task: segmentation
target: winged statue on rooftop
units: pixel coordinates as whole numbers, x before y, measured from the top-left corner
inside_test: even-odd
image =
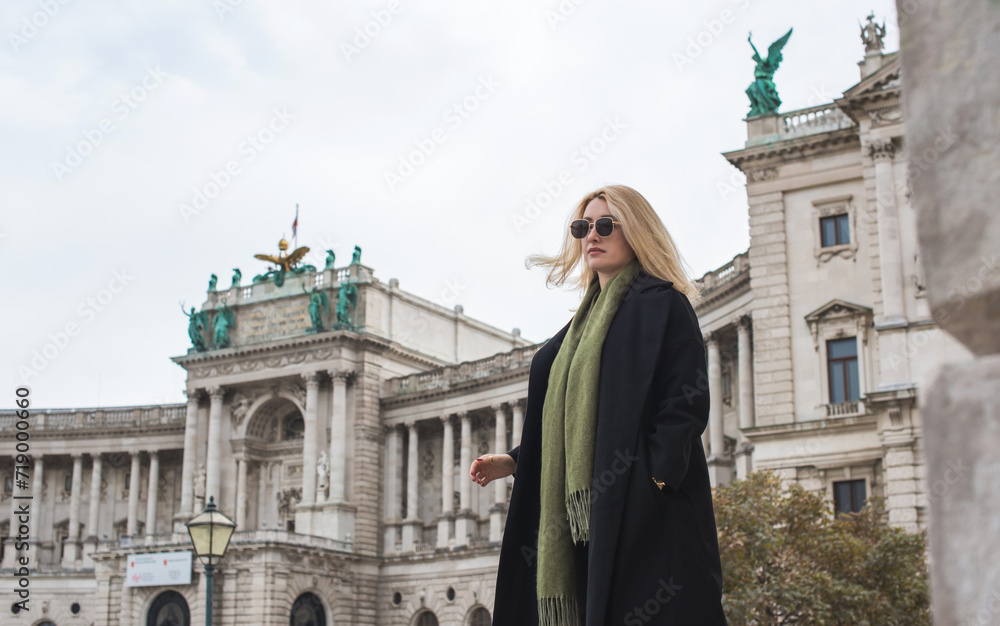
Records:
[[[748,36],[748,40],[754,52],[752,59],[757,63],[754,72],[755,81],[745,90],[751,102],[751,108],[748,117],[760,115],[771,115],[776,114],[781,103],[776,87],[773,81],[773,76],[783,58],[781,52],[793,32],[791,28],[786,34],[771,44],[768,48],[767,58],[762,58],[751,40],[752,34]]]
[[[273,277],[275,286],[280,287],[284,284],[285,273],[290,273],[299,274],[308,271],[317,271],[314,265],[299,265],[300,262],[309,251],[309,247],[301,247],[286,255],[285,252],[289,246],[288,241],[283,238],[278,242],[279,252],[278,256],[263,254],[254,254],[255,258],[275,264],[269,267],[266,273],[254,276],[253,283],[265,281]]]

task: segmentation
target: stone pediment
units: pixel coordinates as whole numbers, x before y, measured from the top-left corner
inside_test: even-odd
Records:
[[[862,317],[867,317],[872,315],[872,309],[864,306],[851,303],[838,299],[834,299],[804,316],[807,323],[812,324],[835,319]]]
[[[846,91],[835,103],[844,113],[857,123],[866,116],[871,119],[873,126],[881,126],[901,121],[901,111],[899,105],[900,75],[900,63],[897,52],[887,56],[883,66]]]

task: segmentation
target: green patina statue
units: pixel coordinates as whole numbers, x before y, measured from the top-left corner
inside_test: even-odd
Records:
[[[356,245],[354,249],[352,261],[352,265],[360,263],[361,255],[361,246]]]
[[[338,329],[348,329],[352,328],[352,320],[348,311],[353,310],[357,307],[358,293],[357,287],[348,280],[342,281],[338,291],[336,313],[337,322],[335,328]],[[356,248],[355,256],[359,256],[359,248]]]
[[[787,33],[769,46],[767,58],[762,59],[748,35],[748,40],[754,52],[753,59],[757,64],[754,71],[755,81],[745,90],[751,102],[751,108],[748,117],[776,114],[781,103],[776,87],[772,79],[782,59],[781,51],[791,36],[792,28]]]
[[[237,268],[234,268],[234,275],[233,275],[231,288],[240,286],[242,275],[241,270]]]
[[[216,290],[217,280],[218,280],[217,275],[213,274],[211,274],[209,284],[208,291],[214,291]]]
[[[196,312],[193,306],[188,314],[184,309],[183,303],[181,307],[182,312],[189,318],[189,324],[188,331],[192,346],[197,351],[204,351],[206,347],[203,335],[203,331],[207,325],[207,313],[203,311]]]
[[[317,287],[314,287],[311,292],[306,289],[304,283],[301,290],[309,296],[309,309],[312,325],[308,332],[320,332],[324,331],[322,319],[323,314],[329,312],[329,300],[326,292],[321,290]]]
[[[333,250],[326,250],[327,254],[325,265],[325,269],[333,269],[335,262],[335,254]]]
[[[235,316],[232,310],[227,305],[223,300],[223,307],[216,312],[214,323],[214,337],[213,348],[216,349],[229,347],[230,343],[230,338],[229,333],[230,329],[235,328]]]

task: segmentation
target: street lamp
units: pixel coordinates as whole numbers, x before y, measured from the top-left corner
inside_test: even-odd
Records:
[[[215,564],[223,558],[236,525],[233,521],[228,518],[218,510],[214,502],[214,496],[210,496],[209,502],[204,511],[186,523],[196,554],[203,562],[206,575],[206,626],[212,626],[213,579]]]

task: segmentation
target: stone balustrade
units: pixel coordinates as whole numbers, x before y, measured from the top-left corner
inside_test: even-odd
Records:
[[[179,404],[150,405],[104,408],[89,408],[60,410],[30,411],[27,420],[33,430],[70,430],[162,425],[184,423],[187,407],[185,403]],[[18,412],[14,410],[0,410],[0,432],[14,430]]]

